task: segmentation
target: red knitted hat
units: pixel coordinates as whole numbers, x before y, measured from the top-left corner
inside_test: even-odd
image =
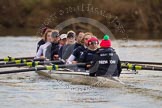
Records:
[[[111,40],[110,40],[108,35],[106,35],[105,34],[104,39],[101,40],[100,47],[106,48],[111,47]]]

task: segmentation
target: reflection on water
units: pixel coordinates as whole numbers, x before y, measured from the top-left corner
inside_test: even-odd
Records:
[[[158,72],[152,71],[146,71],[142,70],[137,74],[122,74],[120,79],[128,85],[130,85],[129,87],[119,88],[104,88],[92,87],[81,85],[73,85],[67,82],[59,82],[55,80],[46,79],[39,76],[36,73],[32,72],[4,75],[0,75],[0,104],[2,108],[16,108],[20,107],[27,108],[60,108],[64,107],[75,108],[84,108],[82,107],[89,108],[107,107],[120,108],[140,108],[144,107],[151,108],[162,108],[162,72],[156,71]],[[162,55],[161,57],[162,52],[161,48],[162,46],[162,42],[158,41],[128,41],[127,43],[120,40],[116,41],[117,45],[114,45],[119,55],[122,60],[152,61],[162,62]],[[28,56],[34,56],[36,47],[36,43],[39,39],[35,37],[9,37],[3,38],[5,37],[0,37],[0,47],[1,45],[0,52],[0,58],[6,57],[7,55],[15,57]],[[18,68],[9,68],[7,69],[0,69],[2,70],[16,69]]]

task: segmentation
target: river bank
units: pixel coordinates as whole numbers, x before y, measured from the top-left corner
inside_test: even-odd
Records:
[[[89,1],[81,0],[66,0],[68,1],[61,0],[55,1],[57,0],[27,0],[29,1],[23,0],[14,0],[10,1],[0,1],[0,36],[12,35],[16,36],[21,35],[36,35],[39,31],[38,29],[44,26],[49,26],[53,28],[59,24],[72,18],[76,18],[80,17],[89,18],[96,21],[101,24],[105,25],[116,37],[116,38],[121,37],[128,34],[129,38],[150,39],[158,39],[162,38],[161,33],[162,35],[162,13],[161,9],[162,5],[161,0],[148,0],[144,1],[138,0],[133,1],[123,0],[100,0],[102,1],[94,0],[87,0]],[[76,23],[72,23],[66,26],[62,32],[69,31],[67,30],[71,29],[75,31],[79,30],[95,32],[93,33],[100,36],[99,37],[103,35],[99,29],[102,27],[94,27],[94,25],[88,24],[83,24],[86,20]],[[86,22],[89,23],[89,21]]]

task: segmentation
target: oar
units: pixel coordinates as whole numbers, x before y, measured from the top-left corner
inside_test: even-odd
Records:
[[[38,58],[36,59],[20,59],[13,61],[0,63],[0,67],[1,65],[12,64],[17,64],[29,62],[36,61],[44,61],[46,59],[42,58]]]
[[[154,66],[143,65],[129,64],[124,64],[123,62],[122,67],[123,68],[134,70],[151,70],[158,71],[162,71],[162,67]]]
[[[38,61],[28,62],[17,64],[12,64],[0,65],[0,68],[13,67],[18,67],[25,66],[34,67],[38,65],[52,64],[50,63],[55,64],[65,64],[61,61],[59,60],[55,61],[57,60],[53,61],[44,61],[42,62]]]
[[[120,61],[123,63],[127,63],[140,64],[147,64],[158,65],[162,65],[162,63],[158,62],[148,62],[136,61]]]
[[[33,59],[35,57],[17,57],[19,58],[9,57],[9,56],[2,59],[0,59],[0,61],[5,61],[5,62],[18,60],[21,59]]]
[[[68,64],[64,65],[54,65],[42,67],[34,67],[27,69],[13,70],[5,71],[1,71],[0,74],[4,74],[17,73],[28,72],[33,71],[46,70],[58,70],[60,68],[65,68],[79,66],[83,66],[86,64],[84,63],[79,63],[77,64],[70,64],[66,65]]]

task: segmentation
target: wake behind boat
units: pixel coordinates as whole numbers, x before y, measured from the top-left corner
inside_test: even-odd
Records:
[[[88,76],[89,74],[90,73],[83,72],[79,72],[63,71],[52,71],[48,72],[50,71],[40,70],[42,71],[37,71],[35,72],[39,74],[39,75],[47,77],[52,79],[64,81],[69,82],[73,84],[77,84],[86,85],[97,87],[106,87],[110,88],[108,87],[113,88],[123,87],[126,85],[116,77],[92,77]]]

